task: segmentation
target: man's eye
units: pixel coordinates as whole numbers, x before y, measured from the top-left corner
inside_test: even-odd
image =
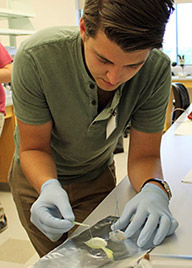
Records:
[[[132,66],[128,66],[126,67],[132,69],[136,69],[140,66],[138,65],[134,65]]]
[[[100,62],[104,64],[107,64],[108,62],[108,61],[101,59],[99,59]]]

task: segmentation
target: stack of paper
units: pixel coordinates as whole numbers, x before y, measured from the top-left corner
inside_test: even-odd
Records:
[[[179,125],[180,126],[176,129],[175,134],[176,135],[192,135],[192,120],[191,120],[187,118]]]
[[[192,183],[192,170],[190,170],[187,174],[182,180],[182,182],[187,183]]]

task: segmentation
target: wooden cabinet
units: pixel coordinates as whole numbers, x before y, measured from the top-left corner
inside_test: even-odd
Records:
[[[173,75],[172,80],[173,83],[178,82],[183,84],[188,88],[192,88],[192,76],[188,76],[183,78],[181,77],[176,76],[174,77]]]
[[[6,106],[6,114],[4,126],[2,134],[0,138],[0,182],[4,182],[2,183],[8,182],[8,175],[9,169],[14,152],[15,147],[14,144],[14,131],[16,123],[15,115],[14,114],[13,107],[12,105],[10,106]]]

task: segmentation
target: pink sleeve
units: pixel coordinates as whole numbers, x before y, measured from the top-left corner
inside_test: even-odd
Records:
[[[12,62],[13,60],[12,58],[7,51],[0,42],[0,68],[2,68],[6,65]],[[0,85],[0,112],[5,114],[5,92],[1,84]]]

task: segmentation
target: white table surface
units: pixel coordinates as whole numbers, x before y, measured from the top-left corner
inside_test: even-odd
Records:
[[[184,114],[175,122],[163,136],[161,147],[163,172],[165,180],[168,181],[173,193],[173,196],[170,202],[170,208],[172,213],[179,223],[179,226],[175,234],[167,239],[160,245],[154,249],[150,254],[155,256],[157,255],[166,256],[179,255],[192,256],[192,184],[181,183],[181,179],[192,169],[192,136],[177,136],[173,134],[175,130],[187,116],[192,109],[192,104]],[[125,177],[111,193],[107,197],[88,217],[85,222],[90,224],[94,224],[99,220],[110,215],[115,215],[116,200],[118,200],[119,212],[121,213],[127,201],[133,197],[135,193],[130,185],[127,177]],[[79,227],[75,232],[76,233],[80,232],[83,228]]]
[[[179,227],[176,231],[176,234],[168,239],[161,245],[157,247],[152,251],[151,255],[179,255],[192,256],[192,184],[182,183],[181,180],[192,168],[192,132],[190,136],[180,136],[174,135],[175,129],[185,120],[187,116],[192,110],[192,104],[183,115],[182,114],[171,128],[164,134],[162,142],[162,162],[164,177],[169,183],[171,187],[173,193],[173,197],[170,203],[170,208],[173,214],[177,219],[179,223]]]

